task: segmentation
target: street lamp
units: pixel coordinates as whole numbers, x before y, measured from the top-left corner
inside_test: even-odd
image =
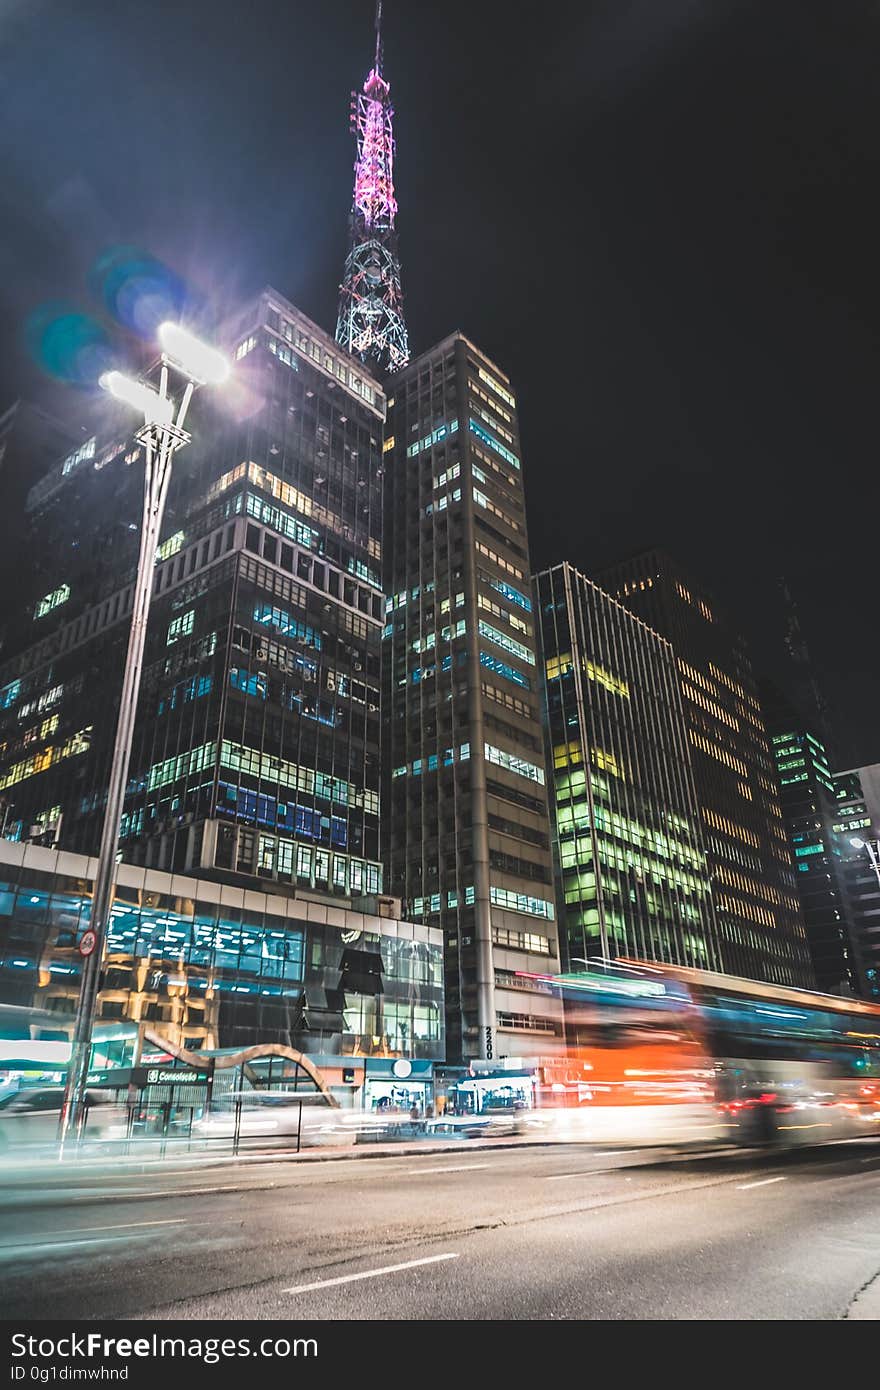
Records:
[[[88,940],[91,950],[82,955],[82,972],[71,1054],[59,1129],[61,1152],[66,1139],[81,1133],[100,972],[116,878],[116,856],[139,690],[156,555],[175,452],[190,442],[192,436],[182,427],[194,391],[199,385],[220,385],[230,374],[227,359],[175,323],[162,323],[157,333],[162,351],[158,391],[146,382],[133,380],[114,370],[101,377],[102,388],[143,415],[144,424],[136,436],[145,453],[143,517],[130,632],[122,684],[108,790],[94,886]],[[170,370],[186,382],[178,405],[168,392]]]
[[[880,883],[880,843],[877,839],[869,840],[865,840],[859,837],[850,837],[850,844],[856,849],[864,849],[866,850],[872,866],[878,879],[878,883]]]

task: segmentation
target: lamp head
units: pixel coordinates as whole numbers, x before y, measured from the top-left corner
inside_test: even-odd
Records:
[[[174,409],[173,403],[169,398],[162,396],[147,384],[127,377],[116,369],[105,373],[101,376],[99,384],[113,396],[143,414],[147,424],[171,425],[173,421]]]
[[[161,323],[158,332],[158,339],[163,352],[192,379],[207,385],[222,385],[229,377],[231,369],[227,358],[216,349],[205,344],[187,330],[171,321]]]

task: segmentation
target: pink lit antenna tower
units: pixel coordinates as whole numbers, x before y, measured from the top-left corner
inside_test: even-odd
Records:
[[[352,93],[351,124],[357,143],[353,202],[350,217],[350,241],[340,293],[336,341],[383,376],[405,365],[409,357],[408,337],[403,312],[400,267],[395,226],[397,206],[394,196],[392,169],[394,149],[389,85],[382,75],[382,0],[378,0],[375,19],[376,43],[374,64],[365,81],[362,93]]]

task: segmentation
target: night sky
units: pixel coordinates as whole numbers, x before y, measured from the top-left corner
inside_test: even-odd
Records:
[[[398,221],[411,345],[416,352],[459,327],[512,375],[520,407],[534,564],[568,558],[588,572],[652,544],[671,550],[722,599],[750,638],[756,665],[786,678],[776,577],[786,575],[836,724],[840,766],[879,761],[876,558],[880,219],[878,212],[880,5],[859,0],[582,0],[541,6],[489,0],[386,0],[385,64],[396,112]],[[354,146],[347,127],[350,87],[361,84],[372,57],[372,0],[177,0],[0,0],[0,408],[22,393],[74,418],[83,415],[84,393],[51,386],[28,359],[22,331],[27,316],[48,300],[63,299],[99,313],[85,285],[90,266],[109,245],[136,243],[187,277],[219,315],[240,297],[271,283],[332,333],[345,246]]]

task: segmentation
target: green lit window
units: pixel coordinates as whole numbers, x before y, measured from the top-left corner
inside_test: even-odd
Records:
[[[167,632],[166,645],[171,645],[177,642],[180,638],[192,634],[194,626],[194,610],[189,610],[188,612],[175,618],[169,625]]]
[[[48,594],[37,603],[34,616],[36,620],[42,618],[69,599],[71,591],[69,585],[65,583],[54,591]]]

